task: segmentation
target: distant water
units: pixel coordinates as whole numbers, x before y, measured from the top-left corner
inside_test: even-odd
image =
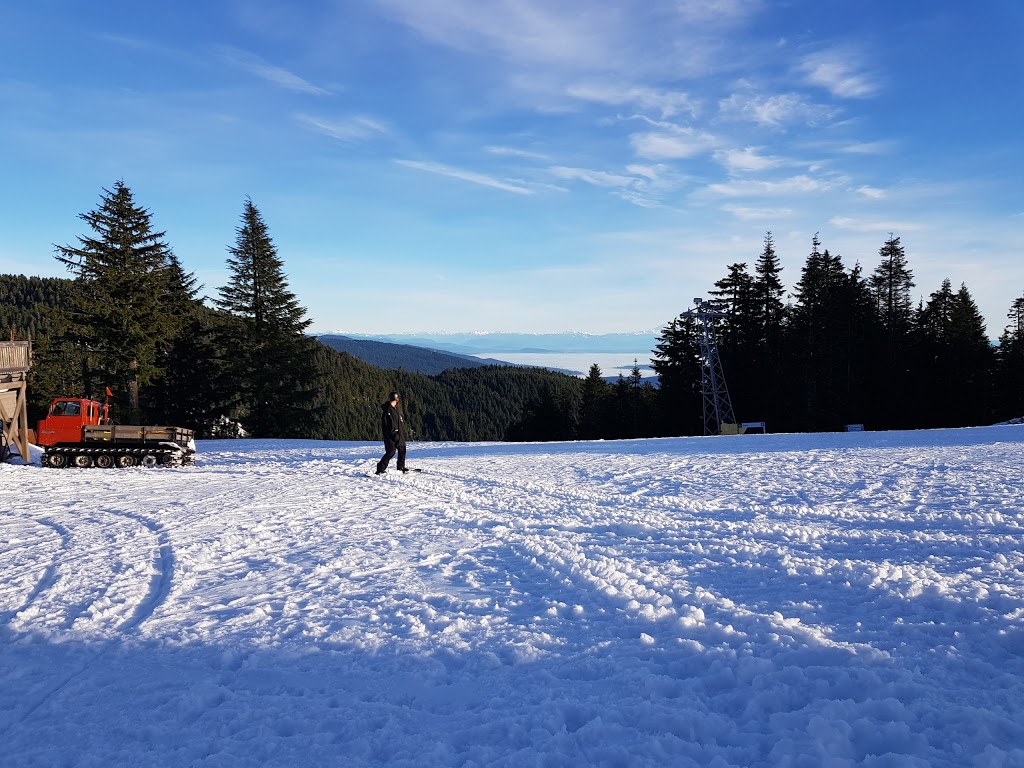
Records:
[[[604,376],[617,376],[620,372],[625,376],[629,375],[636,361],[644,378],[650,378],[656,375],[650,367],[651,351],[632,353],[609,353],[605,352],[563,353],[556,352],[532,353],[502,353],[478,354],[474,356],[485,358],[496,359],[515,364],[543,367],[551,369],[568,371],[582,377],[587,375],[592,364],[597,363]]]

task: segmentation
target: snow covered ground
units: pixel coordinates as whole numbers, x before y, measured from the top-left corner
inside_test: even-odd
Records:
[[[7,766],[822,766],[1024,766],[1024,426],[965,430],[813,435],[774,435],[559,444],[413,444],[409,459],[423,474],[364,476],[380,453],[377,444],[249,441],[200,443],[198,465],[184,469],[66,470],[0,465],[0,765]]]

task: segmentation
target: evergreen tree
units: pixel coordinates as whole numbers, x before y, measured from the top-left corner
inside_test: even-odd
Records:
[[[128,408],[122,416],[132,420],[140,418],[140,390],[162,374],[161,355],[172,344],[180,329],[180,308],[176,306],[175,278],[183,274],[161,232],[153,231],[149,211],[136,205],[129,188],[119,180],[111,191],[104,189],[99,209],[80,215],[94,234],[80,237],[78,246],[56,246],[57,257],[77,278],[69,312],[70,324],[66,336],[87,353],[85,378],[87,394],[96,396],[109,386]]]
[[[757,357],[762,330],[754,278],[748,273],[746,262],[729,265],[729,275],[715,283],[716,288],[710,292],[717,307],[725,312],[725,317],[715,325],[721,363],[733,404],[739,404],[741,411],[751,407],[751,403],[760,400],[760,383],[756,372],[750,364]]]
[[[869,280],[869,285],[876,302],[878,313],[889,338],[901,342],[910,331],[912,318],[912,302],[910,290],[915,285],[912,272],[909,268],[904,249],[900,242],[900,238],[891,235],[879,251],[881,261]]]
[[[995,369],[995,353],[989,340],[983,317],[966,284],[962,283],[954,301],[950,342],[957,372],[954,400],[960,407],[954,426],[974,426],[990,423],[993,415],[993,373]]]
[[[796,302],[792,311],[792,320],[789,330],[789,363],[793,386],[788,397],[793,427],[801,430],[838,429],[842,409],[839,397],[844,388],[841,378],[846,368],[843,356],[845,348],[843,290],[847,283],[847,277],[840,258],[820,249],[821,244],[817,232],[812,239],[812,246],[795,289]]]
[[[590,368],[588,374],[583,383],[581,398],[579,436],[583,439],[596,439],[605,436],[605,428],[608,418],[609,385],[605,382],[599,365],[595,362]]]
[[[914,402],[919,405],[915,426],[966,426],[987,423],[991,418],[991,378],[995,360],[980,313],[965,284],[954,294],[948,277],[917,312],[915,370],[918,380]]]
[[[683,312],[665,327],[657,338],[652,365],[659,378],[659,396],[663,417],[660,421],[671,435],[696,435],[703,434],[702,366],[696,318]]]
[[[224,390],[223,395],[230,416],[240,421],[248,433],[255,437],[306,437],[313,424],[312,406],[316,388],[313,343],[303,334],[311,321],[305,318],[305,310],[288,287],[281,260],[261,215],[251,200],[247,198],[227,264],[231,275],[228,284],[219,289],[220,296],[215,305],[232,316],[220,333],[220,347],[226,351],[222,361]]]
[[[749,367],[749,380],[755,384],[744,395],[748,413],[770,423],[779,423],[783,416],[782,399],[785,383],[783,373],[783,361],[785,321],[784,287],[780,277],[782,270],[781,263],[776,253],[772,234],[769,230],[764,237],[763,250],[756,263],[753,285],[752,349]]]
[[[998,387],[997,394],[999,420],[1024,417],[1024,295],[1013,302],[1007,316],[1009,322],[1000,337],[997,353]]]
[[[780,334],[784,318],[785,307],[783,301],[785,290],[780,277],[782,270],[781,263],[776,253],[772,234],[770,230],[765,234],[763,250],[755,265],[755,274],[753,285],[754,314],[759,326],[757,342],[770,347],[773,338]]]
[[[908,394],[912,387],[911,359],[912,351],[911,335],[913,319],[913,308],[910,290],[914,285],[912,272],[909,267],[900,238],[891,235],[879,251],[881,262],[868,280],[883,333],[879,350],[880,365],[887,373],[883,391],[881,383],[875,401],[880,423],[886,428],[904,428],[913,426],[915,418],[906,406]]]

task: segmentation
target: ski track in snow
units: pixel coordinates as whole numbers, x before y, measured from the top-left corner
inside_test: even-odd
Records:
[[[337,765],[1024,766],[1024,473],[1021,468],[1022,429],[1007,427],[906,433],[789,435],[557,444],[413,444],[409,459],[423,474],[364,476],[380,454],[376,444],[287,441],[206,442],[195,467],[172,470],[58,470],[0,464],[0,540],[0,742],[0,765],[192,766]]]

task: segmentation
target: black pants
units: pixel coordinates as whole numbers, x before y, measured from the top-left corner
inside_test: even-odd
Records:
[[[396,444],[389,441],[384,442],[385,453],[377,465],[377,474],[382,473],[386,470],[391,459],[397,452],[397,469],[401,470],[405,470],[406,449],[406,445],[404,441],[400,443]]]

